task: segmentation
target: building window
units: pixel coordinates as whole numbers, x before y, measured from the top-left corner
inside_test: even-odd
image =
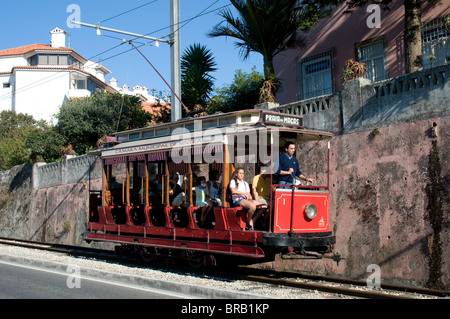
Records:
[[[38,55],[35,55],[29,58],[29,62],[30,66],[37,66],[38,64]]]
[[[37,60],[38,65],[48,65],[48,55],[38,55],[38,62]]]
[[[79,62],[67,55],[57,55],[41,54],[37,54],[29,58],[29,64],[32,66],[43,66],[47,65],[54,66],[68,66],[70,62],[76,64],[75,67],[76,66],[80,65],[75,63]]]
[[[450,60],[450,26],[446,25],[445,18],[438,18],[426,23],[422,27],[422,40],[423,44],[422,47],[423,65],[424,69],[427,69],[443,65],[448,64]]]
[[[299,65],[300,81],[299,85],[300,89],[300,96],[302,99],[306,99],[322,95],[333,93],[332,84],[332,56],[331,51],[327,52],[327,53],[316,55],[303,59]]]
[[[3,83],[3,88],[10,88],[11,86],[12,85],[8,82],[4,82],[6,83]]]
[[[64,66],[68,65],[68,56],[66,55],[62,55],[58,56],[58,65],[64,65]]]
[[[54,66],[59,65],[58,62],[58,56],[56,55],[49,55],[48,58],[48,63],[49,65],[53,65]]]
[[[82,63],[77,60],[71,56],[68,56],[68,65],[71,66],[79,68],[83,69],[81,68],[83,68]]]
[[[387,74],[385,66],[385,58],[384,41],[382,40],[359,46],[357,49],[358,53],[358,61],[366,64],[368,72],[365,78],[366,78],[374,82],[383,80],[387,78]]]
[[[86,88],[86,81],[85,79],[81,80],[80,79],[76,79],[75,82],[75,86],[77,90],[85,90]]]

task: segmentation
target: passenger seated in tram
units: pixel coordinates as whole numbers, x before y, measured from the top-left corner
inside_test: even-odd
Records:
[[[269,205],[270,198],[271,178],[266,169],[261,169],[261,173],[255,176],[253,179],[252,183],[252,187],[253,197],[261,203]]]
[[[255,212],[255,221],[261,222],[260,228],[266,229],[268,219],[270,210],[270,205],[271,205],[270,201],[271,183],[271,175],[267,173],[267,169],[261,168],[261,173],[257,175],[253,178],[252,185],[252,189],[253,197],[259,202],[267,205],[267,210],[262,210],[260,209]],[[261,221],[260,216],[264,216]]]
[[[244,179],[245,172],[243,168],[237,168],[233,174],[229,186],[232,196],[232,201],[235,208],[240,206],[248,210],[247,220],[246,221],[247,225],[246,230],[254,230],[254,224],[259,214],[254,214],[256,210],[262,208],[266,209],[267,205],[262,203],[257,200],[253,200],[250,192],[250,188],[248,184]]]
[[[195,189],[196,198],[195,201],[195,206],[200,207],[200,216],[198,222],[199,227],[206,228],[210,228],[212,225],[212,218],[213,213],[212,213],[214,206],[208,194],[206,181],[206,177],[201,176],[197,178]]]
[[[116,177],[117,176],[112,176],[111,179],[111,187],[109,188],[114,189],[122,189],[122,184],[117,182]]]
[[[221,175],[219,171],[215,170],[212,170],[209,175],[210,175],[210,180],[206,183],[207,187],[207,193],[212,203],[215,207],[221,207],[222,205],[221,194],[221,189],[219,181]]]
[[[150,205],[153,206],[157,206],[162,204],[162,178],[161,174],[155,174],[153,178],[149,180],[149,197]]]
[[[169,188],[169,200],[171,204],[171,206],[180,206],[184,199],[185,198],[181,199],[184,195],[182,188],[178,183],[179,179],[179,175],[178,172],[170,175]]]

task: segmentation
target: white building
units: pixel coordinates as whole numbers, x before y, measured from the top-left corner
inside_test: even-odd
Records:
[[[159,98],[149,94],[149,89],[144,86],[137,85],[133,87],[133,89],[131,92],[129,85],[125,84],[121,87],[118,86],[118,80],[114,78],[112,78],[109,82],[112,88],[116,89],[119,93],[127,95],[131,95],[140,97],[141,100],[146,103],[170,103],[170,96],[168,95],[164,96],[163,100]]]
[[[87,60],[75,51],[66,47],[66,32],[56,27],[51,33],[51,45],[43,44],[34,44],[0,51],[0,111],[11,110],[20,113],[28,113],[38,120],[43,119],[49,122],[54,122],[54,115],[58,113],[61,106],[67,99],[85,97],[99,91],[105,91],[117,94],[118,90],[105,82],[105,76],[111,72],[100,64]]]

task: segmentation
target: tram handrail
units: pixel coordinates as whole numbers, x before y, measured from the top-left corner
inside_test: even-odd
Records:
[[[284,188],[289,188],[308,189],[313,190],[320,189],[324,189],[329,190],[329,188],[328,186],[324,186],[306,185],[298,185],[280,184],[273,184],[272,187],[277,189]]]

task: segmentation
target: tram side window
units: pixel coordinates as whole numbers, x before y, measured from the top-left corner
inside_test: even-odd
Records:
[[[160,163],[148,163],[149,179],[149,197],[150,205],[154,206],[158,206],[162,205],[163,199],[163,177],[161,173],[162,169]]]
[[[131,162],[130,167],[130,193],[131,199],[130,197],[131,202],[134,206],[138,206],[144,203],[144,198],[146,182],[145,179],[146,173],[145,166],[145,162],[139,161],[141,162]]]
[[[123,193],[123,186],[126,182],[126,163],[120,163],[118,164],[112,164],[110,170],[109,169],[110,175],[109,181],[110,181],[109,189],[111,193],[111,205],[115,206],[116,205],[122,205],[124,201],[122,197]]]

